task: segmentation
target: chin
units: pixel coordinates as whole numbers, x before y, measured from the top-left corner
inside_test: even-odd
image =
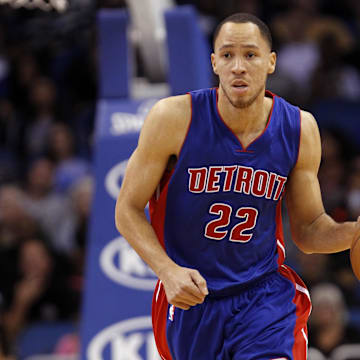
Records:
[[[239,97],[235,97],[237,98],[231,99],[231,101],[232,105],[237,108],[245,108],[251,105],[254,101],[252,98],[246,97],[247,98],[243,97],[240,100]]]

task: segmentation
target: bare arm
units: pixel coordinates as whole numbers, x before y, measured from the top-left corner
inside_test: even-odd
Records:
[[[145,122],[141,132],[138,145],[129,161],[124,179],[116,205],[115,220],[117,228],[139,255],[153,270],[163,283],[168,301],[178,307],[186,309],[190,306],[202,302],[207,293],[206,282],[196,270],[183,268],[174,263],[168,256],[160,244],[154,231],[145,216],[144,209],[159,183],[171,155],[178,155],[186,134],[191,115],[191,107],[189,95],[164,99],[158,102],[150,112]]]
[[[360,236],[360,221],[352,222],[337,223],[328,215],[325,212],[321,196],[320,188],[317,176],[321,158],[321,148],[319,132],[316,122],[313,116],[309,113],[302,111],[302,120],[301,139],[299,157],[298,161],[289,178],[286,191],[286,199],[290,220],[291,230],[294,241],[301,250],[306,253],[333,253],[342,251],[348,249],[356,238]]]

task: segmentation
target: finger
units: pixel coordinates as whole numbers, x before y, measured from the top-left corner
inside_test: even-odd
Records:
[[[187,303],[178,302],[174,302],[173,304],[175,307],[180,308],[184,310],[188,310],[190,309],[190,305],[186,304]]]
[[[178,295],[181,296],[186,302],[190,301],[193,301],[197,303],[198,304],[203,302],[204,300],[204,296],[196,285],[192,280],[191,283],[186,286],[186,287],[182,289],[182,292]]]
[[[203,299],[197,298],[193,296],[190,294],[184,294],[177,296],[172,300],[179,302],[187,304],[191,306],[194,306],[203,302]]]
[[[176,301],[188,304],[192,306],[203,302],[203,295],[202,297],[199,291],[193,283],[192,285],[195,289],[193,290],[198,292],[198,296],[194,296],[191,292],[186,289],[190,288],[188,286],[181,288],[180,288],[175,292],[171,292],[167,295],[169,295],[169,302],[171,303],[174,301]]]
[[[206,281],[197,270],[193,270],[195,271],[192,271],[190,275],[191,275],[193,281],[204,297],[205,296],[209,294]]]

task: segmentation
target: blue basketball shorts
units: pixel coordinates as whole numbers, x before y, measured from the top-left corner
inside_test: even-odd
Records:
[[[155,340],[161,358],[167,360],[268,360],[272,359],[281,360],[307,360],[307,322],[311,309],[310,296],[303,282],[293,270],[287,266],[281,265],[277,271],[267,275],[235,295],[219,298],[208,295],[203,304],[196,305],[188,310],[183,310],[168,304],[163,286],[159,281],[154,292],[152,308],[152,317]]]

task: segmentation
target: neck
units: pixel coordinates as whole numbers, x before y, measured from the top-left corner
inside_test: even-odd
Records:
[[[264,129],[267,123],[272,104],[272,99],[268,98],[265,98],[265,89],[259,93],[259,94],[252,104],[243,108],[236,107],[232,105],[220,85],[218,92],[218,107],[220,115],[228,126],[237,134],[243,134],[261,131]]]

